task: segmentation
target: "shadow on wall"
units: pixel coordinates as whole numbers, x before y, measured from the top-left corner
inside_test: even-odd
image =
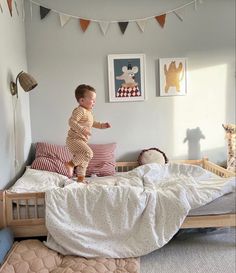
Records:
[[[194,129],[187,129],[186,134],[186,136],[183,142],[185,143],[188,142],[188,158],[189,160],[194,159],[200,159],[201,157],[201,152],[200,141],[201,139],[205,139],[205,137],[199,127],[198,127]]]

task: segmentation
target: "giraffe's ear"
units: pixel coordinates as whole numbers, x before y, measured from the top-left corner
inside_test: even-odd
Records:
[[[223,124],[222,123],[222,127],[226,130],[226,126]]]

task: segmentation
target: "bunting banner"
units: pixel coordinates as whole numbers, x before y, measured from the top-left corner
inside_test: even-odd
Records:
[[[62,27],[69,21],[71,17],[67,15],[59,13],[61,14],[59,14],[60,22]]]
[[[40,18],[43,19],[46,17],[51,10],[42,6],[40,6]]]
[[[10,14],[12,17],[12,0],[7,0],[7,2]]]
[[[83,19],[79,19],[79,22],[82,30],[84,33],[87,29],[90,23],[90,20]]]
[[[167,15],[173,14],[177,18],[178,18],[180,22],[184,21],[185,14],[182,14],[188,6],[193,5],[196,12],[198,4],[202,4],[203,0],[190,0],[186,3],[180,6],[173,9],[167,11],[163,13],[143,18],[131,19],[126,19],[119,21],[112,20],[108,21],[103,19],[99,20],[95,19],[82,17],[64,13],[63,11],[59,11],[48,7],[43,6],[35,0],[28,0],[30,4],[30,8],[31,20],[33,16],[32,8],[32,4],[39,6],[40,16],[41,20],[45,18],[51,11],[58,14],[61,27],[62,27],[69,22],[71,18],[78,19],[81,28],[84,33],[87,29],[91,22],[98,23],[100,27],[102,34],[105,36],[111,23],[116,23],[118,24],[122,34],[124,34],[130,22],[133,22],[137,24],[142,34],[145,30],[147,21],[152,19],[156,20],[161,28],[163,29],[166,23]],[[12,0],[7,0],[8,7],[11,17],[13,16],[13,7]],[[24,8],[24,0],[21,0],[22,17],[24,22],[25,13]],[[18,0],[14,0],[14,7],[18,16],[21,16],[17,6]],[[3,8],[0,2],[0,9],[3,14]]]
[[[130,22],[118,22],[120,29],[122,33],[123,34],[124,34],[129,23]]]

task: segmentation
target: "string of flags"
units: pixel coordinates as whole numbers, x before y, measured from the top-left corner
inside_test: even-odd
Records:
[[[11,15],[12,18],[13,15],[13,0],[6,0],[10,15]],[[15,0],[14,1],[15,10],[18,16],[20,15],[19,13],[18,4],[17,6],[17,1]],[[1,13],[5,12],[3,11],[3,7],[1,3],[1,0],[0,1],[0,9]],[[23,6],[23,1],[25,0],[21,0],[22,4],[22,8]]]
[[[117,21],[111,20],[110,21],[93,19],[70,15],[57,10],[42,6],[34,0],[27,0],[30,2],[30,6],[31,18],[32,16],[32,4],[39,6],[39,11],[41,20],[48,16],[51,12],[57,13],[59,17],[61,27],[65,26],[72,18],[79,20],[79,24],[83,32],[86,32],[91,22],[98,23],[104,36],[107,32],[110,24],[114,23],[118,23],[120,29],[122,34],[124,34],[130,22],[135,22],[139,27],[142,32],[144,32],[147,21],[151,19],[155,19],[161,28],[164,28],[166,21],[167,15],[174,14],[179,20],[183,22],[185,20],[181,14],[181,10],[185,8],[190,5],[194,5],[194,9],[197,10],[197,5],[202,3],[202,0],[193,0],[176,8],[167,11],[163,13],[148,17],[144,18],[134,19],[129,19]],[[7,2],[8,8],[11,16],[13,16],[13,0],[6,0]],[[14,0],[14,4],[17,15],[20,16],[17,4],[17,0]],[[22,4],[22,14],[24,20],[24,0],[21,0]],[[1,0],[0,1],[0,9],[3,14],[3,9],[1,4]]]

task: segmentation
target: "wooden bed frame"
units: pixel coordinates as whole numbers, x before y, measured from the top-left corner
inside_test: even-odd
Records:
[[[44,192],[30,193],[11,193],[7,191],[0,191],[0,227],[11,227],[15,237],[23,237],[46,236],[47,232],[45,225],[45,218],[39,216],[39,212],[40,201],[44,200],[45,194]],[[194,228],[217,227],[225,227],[236,226],[236,214],[222,214],[218,215],[187,216],[181,228]],[[235,173],[229,171],[211,162],[205,158],[200,160],[186,160],[170,161],[173,162],[184,163],[198,165],[216,174],[221,177],[230,177],[235,176]],[[138,166],[138,162],[116,162],[116,170],[119,172],[129,171]],[[26,211],[24,218],[20,215],[20,205],[23,201]],[[29,208],[34,209],[34,217],[29,216]],[[15,210],[15,214],[13,214],[13,210]]]

